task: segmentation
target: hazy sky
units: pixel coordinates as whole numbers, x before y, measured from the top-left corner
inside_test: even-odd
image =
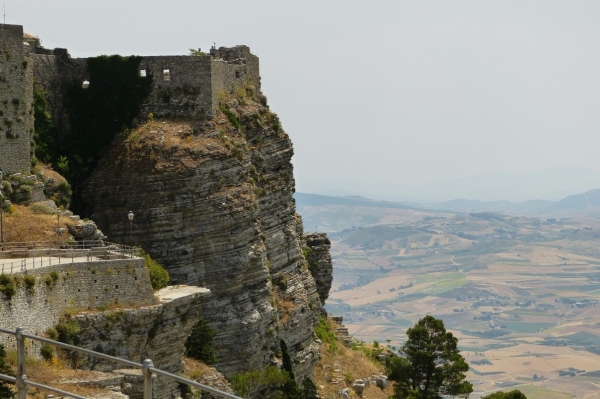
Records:
[[[257,1],[53,0],[6,0],[6,23],[24,25],[26,31],[41,37],[44,47],[66,47],[75,58],[112,53],[150,55],[187,54],[189,48],[246,44],[260,59],[263,90],[273,111],[278,113],[295,146],[294,166],[298,192],[354,193],[389,199],[448,199],[458,197],[519,200],[537,197],[549,197],[600,187],[600,2],[596,1],[358,1],[349,0]],[[509,184],[502,191],[495,180]],[[544,174],[545,180],[530,179]]]

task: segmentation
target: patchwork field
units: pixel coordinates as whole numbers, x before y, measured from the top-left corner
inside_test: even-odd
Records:
[[[495,390],[519,388],[530,398],[600,398],[600,287],[600,224],[597,220],[537,219],[484,212],[479,214],[462,215],[415,213],[402,224],[390,224],[350,229],[331,234],[335,281],[326,307],[331,314],[344,316],[344,322],[351,334],[362,340],[386,342],[397,347],[404,342],[406,329],[428,313],[444,320],[446,327],[458,337],[461,349],[470,366],[469,379],[475,386],[474,399]]]

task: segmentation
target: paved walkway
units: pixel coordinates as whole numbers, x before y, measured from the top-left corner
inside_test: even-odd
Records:
[[[86,255],[88,256],[74,256],[70,257],[62,256],[47,256],[5,259],[0,259],[0,274],[6,274],[17,273],[29,270],[35,270],[46,267],[64,264],[70,264],[86,262],[102,262],[107,260],[96,256]],[[133,257],[125,253],[124,257],[116,257],[117,253],[114,253],[115,257],[110,260],[131,258]]]

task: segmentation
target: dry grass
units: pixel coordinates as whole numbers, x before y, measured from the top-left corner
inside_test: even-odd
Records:
[[[4,242],[11,242],[48,241],[54,243],[56,242],[56,234],[55,230],[58,225],[63,228],[77,223],[66,217],[60,217],[60,224],[57,223],[57,217],[53,215],[34,214],[28,207],[20,205],[12,205],[12,212],[5,212],[3,216],[4,234]],[[61,235],[61,244],[65,243],[69,235],[65,233]]]
[[[340,397],[336,393],[345,388],[349,388],[352,397],[358,397],[351,389],[352,384],[355,380],[385,373],[383,365],[373,360],[360,350],[355,350],[345,347],[340,340],[334,343],[324,343],[322,349],[322,359],[315,369],[314,378],[319,391],[320,396],[325,399]],[[362,398],[375,399],[385,399],[392,394],[392,387],[382,390],[372,385],[364,390]],[[340,326],[328,320],[333,331]],[[369,349],[372,349],[372,345],[368,344],[363,345]],[[320,389],[321,385],[325,388]]]
[[[100,373],[86,370],[74,370],[68,366],[68,361],[64,359],[60,359],[55,357],[50,363],[40,359],[27,358],[26,363],[26,374],[29,380],[37,383],[42,384],[63,390],[83,396],[88,396],[100,394],[107,391],[102,389],[90,386],[81,386],[76,384],[77,381],[92,380],[97,378]],[[50,392],[34,388],[30,388],[28,394],[28,398],[41,399],[45,399]],[[7,359],[16,371],[16,353],[9,350]]]

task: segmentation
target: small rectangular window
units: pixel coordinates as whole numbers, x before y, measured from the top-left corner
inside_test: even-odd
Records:
[[[236,71],[235,74],[236,78],[240,78],[240,76],[241,76],[239,71]]]
[[[163,72],[164,81],[170,81],[170,70],[168,69],[164,69]]]
[[[146,71],[145,69],[141,69],[140,72],[140,76],[142,77],[146,77]]]

